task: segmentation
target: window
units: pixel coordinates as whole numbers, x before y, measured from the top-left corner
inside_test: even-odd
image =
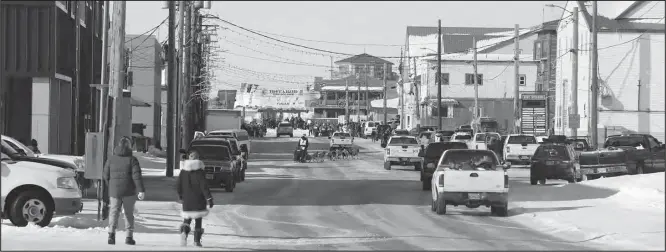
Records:
[[[441,73],[441,78],[440,76],[442,83],[441,81],[441,85],[449,85],[449,73]]]
[[[519,74],[519,85],[522,86],[526,86],[526,75],[524,74]]]
[[[442,104],[442,117],[447,118],[453,118],[454,114],[454,107],[450,105],[448,105]],[[436,108],[436,104],[435,106],[432,110],[432,116],[436,117],[437,116],[438,116]]]
[[[465,84],[468,85],[473,85],[474,83],[474,74],[468,73],[466,74],[465,75]],[[477,74],[477,77],[478,85],[482,85],[483,83],[483,74]]]
[[[535,41],[534,44],[534,49],[533,47],[534,54],[533,59],[536,60],[540,60],[542,56],[542,42],[540,41]]]
[[[654,149],[658,148],[660,144],[654,137],[650,136],[648,138],[649,147],[650,149]]]

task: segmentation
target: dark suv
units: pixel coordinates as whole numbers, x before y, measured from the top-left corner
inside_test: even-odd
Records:
[[[578,167],[579,160],[578,155],[571,145],[564,143],[551,143],[545,142],[537,148],[531,160],[530,173],[530,183],[535,186],[538,182],[545,185],[547,179],[559,179],[568,181],[570,183],[574,183],[581,180],[582,176]]]
[[[199,158],[204,164],[205,178],[209,185],[214,186],[223,186],[227,192],[233,192],[236,184],[235,173],[234,171],[237,170],[236,164],[232,157],[229,147],[213,142],[200,142],[196,143],[193,141],[187,151],[196,150],[199,154]],[[181,149],[181,153],[186,151]]]
[[[239,168],[239,173],[237,174],[237,178],[236,182],[241,182],[245,180],[245,175],[247,168],[247,156],[248,154],[247,149],[243,149],[238,140],[234,137],[229,135],[225,135],[221,136],[220,135],[216,136],[207,136],[203,139],[215,139],[215,138],[228,140],[230,144],[231,155],[236,160],[236,164]]]
[[[423,157],[423,162],[420,176],[422,183],[422,188],[424,191],[431,190],[431,179],[433,174],[437,167],[439,160],[442,155],[444,151],[451,149],[468,149],[467,144],[462,142],[431,142],[425,149],[425,151],[420,152],[419,156]]]

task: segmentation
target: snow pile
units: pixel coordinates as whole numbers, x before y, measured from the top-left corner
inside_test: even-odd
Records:
[[[573,187],[579,190],[588,190],[587,186],[609,190],[601,193],[598,198],[567,201],[527,201],[510,203],[510,212],[513,220],[520,222],[527,226],[542,227],[542,232],[554,235],[572,242],[591,242],[613,247],[619,249],[642,250],[664,250],[666,246],[664,236],[665,217],[664,212],[664,172],[651,174],[612,177],[583,182],[579,184],[563,184],[562,187]]]

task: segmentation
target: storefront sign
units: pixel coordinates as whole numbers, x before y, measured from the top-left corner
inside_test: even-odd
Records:
[[[319,99],[321,95],[318,91],[301,89],[263,89],[259,88],[249,89],[249,93],[247,89],[241,88],[237,94],[235,105],[235,107],[241,107],[263,109],[290,110],[307,110],[311,101]]]

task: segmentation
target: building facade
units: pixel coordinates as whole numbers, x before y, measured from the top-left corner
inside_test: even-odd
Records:
[[[651,134],[661,141],[665,142],[664,131],[664,99],[665,95],[664,70],[664,1],[626,1],[624,2],[598,2],[598,77],[599,81],[598,114],[598,140],[603,141],[607,135],[630,131]],[[578,109],[577,113],[580,117],[580,127],[577,131],[577,136],[587,136],[590,129],[589,88],[592,84],[590,74],[591,8],[581,2],[569,1],[564,9],[570,11],[575,7],[579,7],[579,13],[578,98]],[[572,23],[569,17],[561,21],[559,26],[557,55],[563,55],[557,62],[556,91],[557,103],[555,133],[560,134],[571,135],[569,116],[576,113],[571,108],[571,68],[572,62],[571,53],[567,53],[572,47],[572,38],[573,34]],[[563,12],[563,17],[570,16],[567,12]]]
[[[132,107],[132,133],[138,133],[154,140],[161,139],[161,134],[160,117],[162,108],[161,101],[162,74],[164,66],[164,58],[162,46],[155,36],[137,35],[131,35],[127,34],[125,46],[127,49],[126,57],[128,58],[127,66],[128,70],[126,77],[127,77],[132,99],[149,105],[147,106],[138,106],[136,105]]]
[[[0,37],[13,39],[0,39],[0,82],[0,132],[24,141],[36,139],[43,153],[64,154],[83,154],[85,146],[85,132],[96,130],[98,114],[96,104],[98,104],[95,90],[89,84],[100,84],[101,31],[102,27],[103,1],[1,1],[0,6],[0,16],[8,22],[0,22]],[[79,49],[80,55],[79,62],[80,68],[76,72],[76,31],[78,27],[80,34]]]

